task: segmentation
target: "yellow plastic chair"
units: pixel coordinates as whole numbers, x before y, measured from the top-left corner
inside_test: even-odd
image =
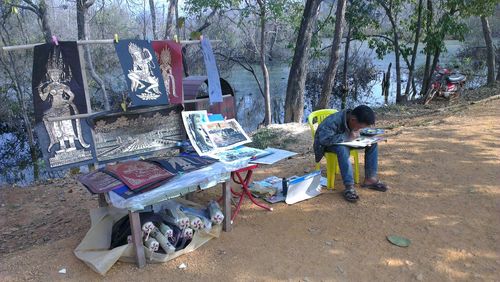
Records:
[[[332,152],[325,152],[325,156],[327,163],[327,189],[334,190],[334,183],[336,174],[340,173],[340,170],[338,166],[338,162],[337,155]],[[314,138],[316,129],[319,124],[330,115],[335,113],[338,111],[334,109],[323,109],[312,112],[308,117],[308,123],[311,129],[312,137],[314,143]],[[354,149],[350,149],[350,154],[354,159],[354,179],[355,183],[359,183],[359,163],[358,150]],[[316,163],[316,169],[319,170],[320,168],[320,163]]]

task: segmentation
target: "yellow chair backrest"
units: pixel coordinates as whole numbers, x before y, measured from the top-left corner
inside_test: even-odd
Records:
[[[330,115],[335,113],[338,111],[334,109],[321,109],[323,110],[318,110],[311,113],[308,117],[308,123],[311,129],[312,137],[314,141],[314,139],[315,131],[318,125],[325,119]]]

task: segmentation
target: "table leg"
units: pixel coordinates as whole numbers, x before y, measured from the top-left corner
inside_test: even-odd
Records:
[[[145,266],[146,262],[142,239],[142,234],[139,213],[130,211],[129,211],[129,215],[130,225],[132,233],[132,241],[135,248],[136,254],[136,262],[139,268],[143,268]]]
[[[105,196],[103,193],[99,193],[101,194],[98,194],[98,201],[99,207],[107,207],[108,205],[106,201]]]
[[[232,227],[231,218],[231,197],[232,199],[231,188],[227,181],[222,183],[223,197],[223,216],[224,214],[223,230],[227,232],[230,232]]]
[[[193,192],[189,192],[191,193],[187,193],[185,196],[185,199],[189,201],[193,201],[194,200],[194,196]]]

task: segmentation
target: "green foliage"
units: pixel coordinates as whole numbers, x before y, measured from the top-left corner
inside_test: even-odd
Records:
[[[425,47],[424,51],[432,52],[432,50],[438,49],[442,51],[446,50],[445,48],[444,41],[446,37],[451,37],[463,41],[465,36],[469,31],[465,19],[471,16],[491,16],[494,11],[495,5],[499,4],[500,0],[470,0],[466,1],[460,0],[448,0],[444,1],[435,2],[436,6],[434,8],[435,13],[434,17],[436,21],[432,23],[432,27],[431,32],[426,34],[424,38]],[[438,12],[441,12],[440,17],[436,17]],[[427,15],[423,18],[426,19]]]
[[[196,31],[194,31],[190,33],[190,39],[195,40],[199,39],[202,34],[203,33]]]
[[[265,149],[269,147],[284,148],[289,144],[296,142],[296,138],[285,133],[278,129],[269,128],[265,127],[258,130],[252,136],[252,143],[248,144],[249,146],[261,149]]]
[[[186,21],[185,17],[179,17],[177,21],[177,27],[179,28],[183,28],[185,25],[185,19]]]
[[[368,39],[368,44],[369,48],[374,49],[377,55],[378,59],[382,60],[385,55],[391,51],[393,51],[393,47],[392,42],[387,40],[378,38],[373,38],[373,37]]]
[[[367,29],[379,29],[380,25],[376,11],[376,6],[373,1],[354,0],[350,0],[347,7],[345,16],[348,24],[351,29],[352,34],[351,35],[354,40],[366,40],[367,37],[365,33]]]
[[[185,9],[188,13],[195,14],[200,14],[206,12],[211,9],[224,9],[237,8],[240,1],[236,0],[185,0]]]
[[[250,146],[261,149],[264,149],[274,144],[279,137],[279,134],[275,131],[272,130],[268,128],[264,128],[259,130],[252,136],[252,143],[249,144]]]

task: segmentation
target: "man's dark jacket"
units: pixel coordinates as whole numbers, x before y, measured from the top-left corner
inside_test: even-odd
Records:
[[[339,143],[347,140],[350,133],[350,129],[347,125],[346,117],[350,110],[344,110],[333,114],[327,117],[324,121],[320,123],[315,133],[314,141],[314,145],[315,161],[320,162],[324,154],[326,147],[334,145],[335,143]]]

